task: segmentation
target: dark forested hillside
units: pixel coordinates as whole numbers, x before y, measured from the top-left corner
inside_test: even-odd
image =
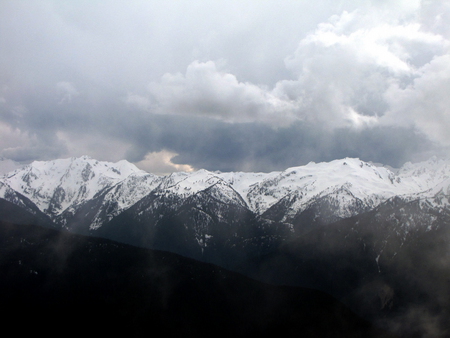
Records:
[[[172,336],[247,336],[252,333],[261,336],[288,336],[293,334],[305,337],[366,337],[382,335],[366,322],[358,317],[336,300],[321,292],[303,288],[274,286],[261,283],[213,265],[202,263],[170,253],[137,248],[102,239],[81,236],[39,227],[0,222],[0,303],[4,330],[9,329],[23,333],[58,336],[64,333],[121,334],[138,337],[156,333]]]
[[[48,216],[43,213],[31,202],[24,198],[23,202],[27,202],[28,210],[2,198],[0,198],[0,220],[17,224],[34,224],[52,228],[56,226],[55,225]]]
[[[247,332],[267,331],[269,327],[260,323],[247,330],[243,323],[270,317],[274,322],[262,320],[271,327],[292,317],[282,315],[279,307],[265,306],[266,285],[254,295],[246,281],[235,297],[223,288],[222,278],[197,279],[201,270],[184,274],[183,269],[195,260],[220,266],[203,275],[217,274],[218,269],[227,269],[268,284],[308,288],[329,294],[366,320],[392,332],[406,336],[449,335],[450,297],[450,192],[449,188],[450,162],[433,160],[404,167],[395,172],[355,159],[346,159],[297,167],[271,173],[224,173],[201,170],[189,173],[176,173],[161,177],[141,171],[126,161],[115,164],[84,157],[35,163],[3,176],[0,182],[0,220],[16,224],[32,224],[71,232],[55,233],[28,229],[15,246],[31,256],[28,260],[17,258],[10,263],[12,239],[5,235],[2,262],[12,271],[19,272],[3,282],[16,286],[15,276],[27,276],[24,291],[36,289],[40,298],[27,303],[27,310],[33,304],[52,304],[45,310],[64,321],[81,298],[88,305],[83,312],[86,318],[97,318],[106,311],[111,318],[123,318],[116,323],[154,318],[156,325],[181,315],[165,308],[154,296],[167,292],[167,287],[157,279],[169,280],[171,286],[196,284],[186,293],[170,288],[170,295],[196,295],[187,307],[199,306],[193,313],[202,315],[188,320],[197,330],[220,317]],[[296,299],[282,293],[277,299],[286,311],[297,311],[287,299]],[[135,304],[153,304],[128,317],[129,299]],[[159,253],[146,249],[166,251],[186,257],[165,265],[171,254],[161,257]],[[28,237],[35,232],[44,236],[35,243]],[[23,291],[14,291],[4,286],[20,299]],[[74,234],[88,235],[93,238],[70,237]],[[220,294],[206,293],[210,286]],[[213,306],[198,300],[213,300]],[[303,307],[299,316],[303,318],[307,312]],[[174,304],[187,300],[175,298]],[[146,266],[154,266],[150,275]],[[210,317],[221,308],[218,317]],[[173,281],[188,281],[179,285]]]
[[[437,337],[448,336],[450,329],[450,259],[449,251],[450,235],[450,217],[446,209],[438,212],[433,208],[420,207],[419,201],[405,201],[401,199],[394,199],[369,212],[331,224],[313,227],[307,232],[286,241],[275,250],[251,265],[243,267],[242,271],[249,270],[254,278],[272,283],[282,283],[319,289],[337,297],[359,314],[385,328],[402,336],[411,337]]]

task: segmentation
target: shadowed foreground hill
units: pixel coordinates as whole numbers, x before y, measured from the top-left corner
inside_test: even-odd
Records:
[[[202,263],[166,252],[142,249],[106,240],[60,232],[35,226],[18,225],[0,222],[0,303],[3,328],[18,330],[22,333],[43,333],[54,336],[66,333],[95,334],[125,334],[136,337],[154,334],[168,336],[246,336],[251,333],[265,336],[340,337],[374,337],[380,335],[369,324],[356,316],[338,301],[321,292],[302,288],[273,286],[257,282],[213,265]]]

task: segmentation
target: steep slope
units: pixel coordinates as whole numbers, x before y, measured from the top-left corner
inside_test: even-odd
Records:
[[[51,221],[49,217],[41,212],[34,205],[31,201],[27,201],[25,197],[21,202],[26,206],[24,207],[20,207],[15,203],[13,203],[5,199],[0,198],[0,214],[1,220],[14,223],[21,224],[34,224],[51,228],[56,228],[56,225]]]
[[[325,163],[310,163],[304,166],[290,168],[282,172],[260,173],[224,173],[201,170],[189,173],[176,173],[166,176],[158,176],[143,172],[124,160],[117,163],[100,162],[88,157],[83,157],[35,163],[7,174],[0,179],[0,197],[33,213],[39,210],[47,215],[56,225],[75,232],[105,237],[136,245],[159,248],[174,251],[188,256],[224,264],[223,257],[228,256],[228,261],[240,262],[248,256],[257,255],[271,250],[290,237],[301,236],[319,225],[325,225],[372,210],[385,201],[399,195],[404,200],[426,199],[438,210],[448,207],[448,199],[444,196],[449,190],[450,162],[433,158],[426,162],[413,164],[408,163],[397,172],[355,159],[348,158]],[[234,257],[232,252],[241,258]]]
[[[95,235],[125,242],[130,244],[167,250],[195,258],[227,266],[272,245],[285,236],[287,230],[283,232],[280,227],[260,218],[248,209],[247,205],[238,192],[222,179],[207,171],[199,171],[193,174],[179,173],[170,175],[165,179],[149,194],[127,210],[107,223],[102,227],[95,231]]]
[[[85,156],[80,158],[72,158],[45,162],[37,161],[21,169],[16,170],[4,176],[1,181],[15,191],[31,200],[43,212],[59,225],[70,229],[76,226],[82,220],[82,226],[86,228],[97,227],[102,224],[105,220],[95,215],[106,212],[106,219],[110,218],[132,205],[152,189],[151,183],[156,176],[143,172],[130,163],[123,161],[117,163],[101,162]],[[79,214],[79,210],[89,201],[96,199],[103,194],[101,202],[97,204],[95,214],[85,218]]]
[[[53,227],[54,225],[50,218],[38,209],[38,208],[33,202],[4,183],[0,182],[0,214],[1,220],[10,221],[22,224],[35,224]]]
[[[63,224],[65,228],[75,232],[87,234],[93,232],[112,219],[126,210],[148,194],[153,188],[159,184],[160,178],[154,175],[141,173],[136,175],[134,174],[130,175],[118,183],[110,187],[105,188],[97,193],[92,199],[88,199],[74,207],[68,208],[55,219],[58,224]]]
[[[304,218],[303,212],[310,213],[310,221],[320,219],[325,223],[330,223],[336,220],[352,216],[370,209],[392,196],[415,190],[404,189],[393,173],[385,168],[377,167],[359,160],[347,158],[326,163],[310,163],[306,166],[291,168],[273,177],[252,186],[248,193],[248,197],[252,206],[261,213],[263,217],[290,223],[295,227],[300,223],[298,219]]]
[[[159,204],[164,201],[166,211],[174,212],[192,196],[216,184],[225,189],[219,194],[231,196],[230,203],[249,210],[262,219],[289,225],[291,230],[300,234],[307,230],[304,225],[326,224],[370,210],[391,197],[409,195],[417,197],[427,191],[428,198],[439,184],[444,189],[443,183],[450,178],[450,162],[433,158],[426,162],[413,164],[408,163],[396,173],[384,167],[378,167],[360,160],[348,158],[327,163],[310,163],[304,166],[290,168],[282,172],[260,173],[224,173],[201,170],[190,173],[176,173],[163,177],[145,173],[126,161],[115,163],[101,162],[85,157],[45,162],[36,162],[3,176],[0,181],[4,185],[30,200],[56,223],[69,229],[89,231],[100,227],[147,196],[160,196],[153,201]]]
[[[447,336],[450,331],[448,320],[450,313],[450,294],[447,289],[450,278],[450,208],[446,207],[437,208],[434,199],[429,200],[424,198],[411,200],[409,195],[408,198],[395,197],[385,202],[368,212],[327,225],[318,225],[299,237],[292,237],[271,253],[261,258],[257,267],[252,270],[252,277],[268,282],[313,287],[329,293],[340,299],[358,313],[381,326],[402,336]]]
[[[415,163],[407,162],[398,170],[397,175],[404,185],[408,185],[418,192],[425,191],[434,187],[450,177],[450,161],[446,159],[438,159],[437,157],[433,157],[426,161]]]
[[[0,222],[0,302],[2,306],[2,318],[7,323],[20,317],[22,333],[33,334],[42,330],[52,337],[61,336],[61,330],[69,330],[73,334],[123,334],[130,337],[141,337],[163,332],[166,336],[201,337],[222,336],[245,337],[252,335],[263,337],[298,335],[305,337],[377,337],[386,334],[374,329],[369,323],[357,317],[343,305],[324,293],[310,289],[273,286],[261,283],[212,265],[202,263],[169,253],[139,249],[114,242],[48,230],[35,226],[21,226]]]
[[[114,164],[83,158],[34,164],[0,178],[0,191],[5,207],[0,212],[2,219],[15,220],[11,206],[23,208],[33,215],[39,215],[43,212],[61,227],[77,232],[106,238],[143,247],[161,249],[233,269],[264,281],[317,288],[343,300],[360,314],[377,321],[400,334],[424,336],[427,332],[426,323],[418,320],[418,313],[435,320],[433,326],[440,334],[450,332],[445,320],[450,314],[448,293],[450,245],[450,161],[433,158],[428,161],[414,164],[408,163],[397,171],[350,158],[324,163],[314,163],[273,173],[224,173],[201,170],[190,173],[176,173],[160,177],[143,172],[126,162]]]

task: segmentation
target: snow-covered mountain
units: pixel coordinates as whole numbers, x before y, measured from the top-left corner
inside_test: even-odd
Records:
[[[397,311],[411,299],[427,307],[427,296],[437,300],[440,307],[448,306],[449,297],[441,297],[448,292],[450,245],[450,160],[433,158],[421,163],[408,163],[396,170],[351,158],[304,165],[270,173],[194,171],[161,176],[145,172],[125,160],[115,163],[98,161],[88,157],[81,157],[44,162],[38,161],[0,176],[0,220],[15,223],[32,223],[115,240],[134,245],[169,251],[229,268],[267,282],[305,286],[320,289],[354,305],[356,310],[371,318],[385,318],[386,311]],[[14,217],[23,211],[23,217]]]
[[[174,211],[194,196],[209,190],[211,198],[224,204],[234,204],[268,220],[294,225],[307,217],[326,223],[353,216],[372,209],[389,199],[398,196],[410,200],[424,198],[446,205],[450,182],[450,161],[433,158],[423,163],[407,163],[396,172],[353,158],[341,159],[326,163],[312,163],[278,172],[262,173],[228,172],[224,173],[201,170],[189,173],[176,173],[166,176],[159,176],[144,172],[127,161],[120,161],[116,163],[104,162],[85,157],[46,161],[36,161],[25,167],[9,172],[0,178],[0,197],[20,206],[20,199],[11,197],[16,193],[29,199],[45,214],[58,224],[68,227],[75,218],[79,223],[85,216],[89,221],[90,229],[97,229],[150,194],[157,197],[147,209],[163,204],[165,209]],[[88,204],[90,209],[82,208]]]
[[[436,194],[443,191],[447,192],[449,185],[448,178],[450,174],[450,161],[440,160],[433,158],[426,162],[414,164],[408,163],[396,173],[384,167],[379,167],[355,158],[347,158],[326,163],[310,163],[304,166],[290,168],[284,171],[264,174],[242,173],[231,173],[219,174],[237,190],[247,202],[248,206],[252,211],[269,219],[294,224],[305,221],[305,217],[324,223],[330,223],[340,219],[347,218],[372,209],[389,199],[398,196],[410,199],[425,197],[432,198]]]
[[[61,159],[52,161],[36,161],[20,169],[16,169],[0,178],[0,182],[4,185],[6,189],[10,189],[31,200],[43,213],[47,215],[57,224],[65,226],[69,221],[85,204],[102,196],[103,207],[107,207],[108,211],[101,221],[94,215],[91,226],[95,227],[129,207],[153,189],[152,181],[158,181],[158,176],[147,173],[139,169],[127,161],[122,161],[115,163],[101,162],[85,156],[78,158]],[[13,202],[5,192],[0,197]]]

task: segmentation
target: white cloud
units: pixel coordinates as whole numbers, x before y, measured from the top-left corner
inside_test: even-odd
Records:
[[[159,82],[154,82],[149,85],[149,90],[154,102],[153,111],[160,114],[182,114],[202,116],[218,119],[228,122],[264,122],[277,124],[293,119],[293,112],[296,107],[295,102],[281,98],[265,88],[254,84],[238,81],[235,75],[222,70],[213,61],[203,62],[195,61],[188,66],[185,74],[165,74]]]
[[[79,95],[78,91],[72,83],[65,81],[61,81],[56,84],[56,88],[58,93],[60,97],[60,99],[59,103],[61,104],[65,102],[71,102],[73,98]]]
[[[149,98],[141,95],[130,93],[129,92],[124,100],[124,102],[128,104],[138,108],[142,110],[148,110],[150,106],[150,102]]]
[[[3,152],[1,156],[5,156],[4,151],[8,152],[12,149],[16,147],[22,146],[29,143],[28,137],[18,129],[12,128],[11,126],[0,121],[0,133],[2,136],[0,139],[0,148]]]
[[[141,169],[151,173],[163,175],[173,172],[183,171],[184,172],[190,172],[195,169],[189,165],[185,165],[175,164],[171,161],[178,154],[165,150],[157,152],[151,152],[146,155],[144,159],[134,164]]]
[[[45,0],[30,6],[19,2],[5,2],[0,5],[0,32],[0,44],[5,47],[0,54],[1,72],[5,74],[0,80],[0,118],[4,123],[21,129],[23,137],[34,134],[50,146],[58,140],[66,144],[70,154],[86,154],[111,160],[124,156],[133,146],[137,148],[129,158],[136,159],[147,151],[165,148],[184,153],[173,145],[180,136],[175,132],[168,138],[160,121],[175,121],[177,117],[163,118],[151,114],[195,116],[200,125],[204,117],[232,123],[261,123],[276,127],[299,121],[326,134],[332,129],[351,127],[359,129],[390,125],[414,127],[438,142],[448,143],[445,129],[449,126],[446,95],[448,74],[444,64],[449,53],[450,25],[450,0],[346,0],[342,1],[320,0],[313,2],[291,1],[275,3],[252,0],[243,2],[216,1],[206,4],[202,0],[168,4],[156,1],[132,1],[126,4],[78,3]],[[71,137],[49,137],[61,131],[67,134]],[[5,133],[2,138],[18,139],[12,133]],[[204,131],[217,123],[204,122]],[[31,154],[37,152],[32,143],[28,142]]]
[[[395,104],[395,97],[391,95],[390,100],[386,100],[386,94],[394,83],[401,87],[407,86],[416,78],[429,71],[429,65],[435,58],[448,53],[449,41],[441,35],[422,30],[420,23],[413,20],[399,23],[391,17],[384,20],[376,13],[357,11],[350,13],[345,12],[339,16],[334,16],[326,23],[320,24],[316,31],[303,39],[294,54],[285,60],[287,68],[297,74],[298,81],[280,81],[277,85],[279,91],[287,93],[293,99],[302,98],[304,105],[302,111],[307,119],[327,124],[332,127],[371,125],[376,125],[380,117],[390,110],[389,105]]]
[[[17,161],[28,161],[41,158],[46,159],[60,157],[66,150],[65,145],[51,135],[39,135],[22,130],[18,128],[12,128],[7,124],[0,122],[0,133],[2,136],[0,139],[0,156]]]
[[[73,156],[77,157],[87,155],[99,160],[118,161],[124,159],[126,154],[130,147],[130,144],[122,140],[102,134],[101,137],[99,134],[86,132],[87,133],[81,133],[78,131],[65,130],[65,131],[56,131],[55,139],[66,147],[66,153],[62,156]]]
[[[185,74],[177,73],[167,73],[157,82],[152,82],[149,87],[150,97],[129,96],[128,100],[159,114],[180,114],[204,116],[234,123],[249,122],[264,122],[275,126],[286,125],[297,120],[305,120],[332,128],[349,126],[359,128],[377,125],[380,118],[391,109],[389,105],[393,104],[392,95],[388,101],[388,93],[394,83],[401,87],[409,86],[415,78],[424,76],[432,59],[447,54],[449,41],[441,35],[423,29],[418,17],[419,1],[399,3],[395,6],[403,9],[386,15],[387,11],[392,8],[387,4],[332,16],[328,21],[318,25],[316,30],[302,39],[294,53],[285,59],[286,68],[297,78],[278,81],[272,89],[247,82],[240,82],[234,74],[224,70],[223,63],[195,61],[188,66]]]
[[[424,133],[432,140],[446,146],[450,146],[450,135],[448,131],[450,127],[450,54],[446,54],[435,58],[429,63],[420,69],[420,75],[415,79],[413,83],[404,88],[396,82],[392,83],[385,95],[390,107],[390,111],[383,117],[382,122],[385,124],[412,125]]]

